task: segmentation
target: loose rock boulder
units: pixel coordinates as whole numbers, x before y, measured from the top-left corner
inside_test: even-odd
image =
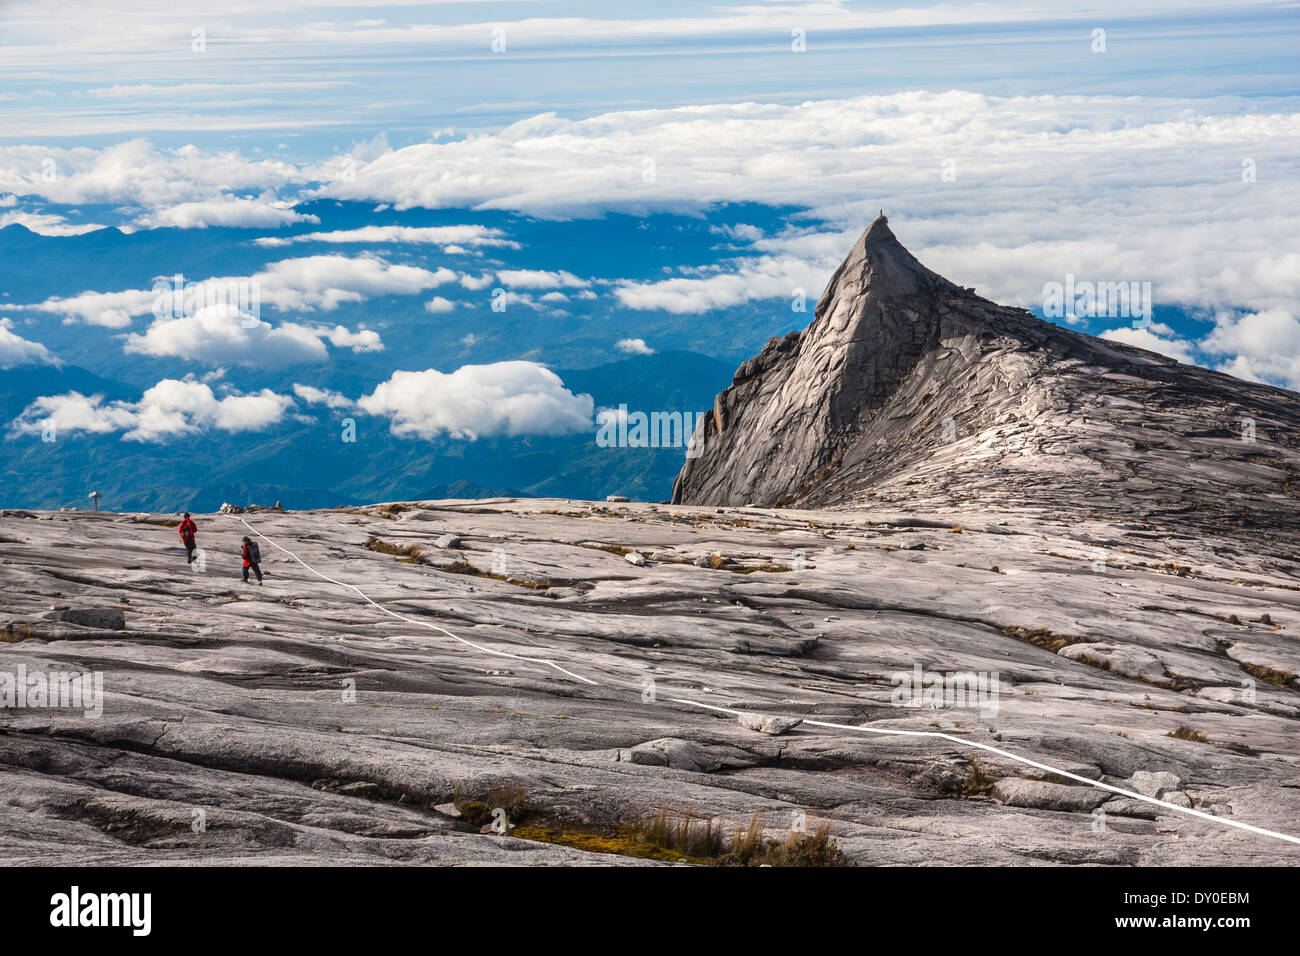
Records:
[[[721,758],[709,752],[708,748],[694,742],[673,738],[662,738],[639,744],[631,749],[629,759],[632,764],[655,766],[664,766],[683,770],[711,772],[720,768],[723,763]]]
[[[1180,787],[1181,781],[1178,776],[1170,772],[1136,771],[1132,777],[1119,784],[1127,789],[1142,795],[1159,799],[1167,793],[1177,791]]]
[[[1071,786],[1022,778],[1002,778],[994,784],[991,793],[996,800],[1008,806],[1069,812],[1088,812],[1107,800],[1109,795],[1102,790],[1081,786]]]
[[[772,736],[779,736],[786,733],[803,722],[801,718],[794,718],[746,712],[739,715],[737,719],[740,724],[747,729]]]

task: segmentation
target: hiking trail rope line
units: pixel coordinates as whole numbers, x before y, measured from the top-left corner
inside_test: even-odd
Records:
[[[802,718],[803,725],[860,733],[942,739],[962,746],[990,752],[1019,763],[1078,781],[1087,785],[1151,804],[1163,810],[1175,812],[1300,846],[1300,838],[1161,800],[1048,765],[981,742],[936,731],[919,731],[859,726]],[[336,585],[353,591],[369,604],[385,614],[401,621],[435,630],[463,644],[495,656],[547,666],[586,685],[600,686],[599,682],[580,675],[548,659],[527,657],[491,649],[463,638],[438,625],[397,614],[372,599],[357,587],[330,577],[312,567],[294,552],[284,547],[240,517],[239,522],[277,549],[288,555],[317,577]],[[731,715],[741,715],[741,711],[684,698],[664,698],[669,702]]]

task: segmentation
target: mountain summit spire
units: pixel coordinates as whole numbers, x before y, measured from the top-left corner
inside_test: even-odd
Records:
[[[769,500],[798,496],[807,476],[822,470],[834,459],[843,436],[855,430],[864,411],[880,407],[933,344],[939,317],[932,300],[935,294],[964,295],[961,290],[924,267],[896,238],[883,213],[864,231],[830,279],[807,329],[771,341],[759,355],[740,366],[729,389],[719,395],[708,428],[718,431],[711,447],[707,429],[704,458],[689,460],[675,486],[676,500]],[[758,448],[778,453],[769,472]],[[733,430],[742,425],[749,438],[732,440]],[[688,497],[696,486],[707,499]]]
[[[742,364],[704,422],[702,453],[687,460],[672,489],[676,503],[720,505],[845,505],[893,495],[900,503],[938,490],[1013,498],[1019,506],[1034,494],[1045,508],[1081,493],[1077,475],[1108,486],[1108,500],[1130,482],[1215,509],[1228,496],[1219,484],[1207,492],[1188,485],[1209,478],[1178,455],[1122,455],[1126,447],[1187,448],[1190,434],[1224,434],[1225,422],[1213,419],[1213,409],[1233,408],[1232,417],[1300,423],[1300,396],[1174,362],[1163,356],[1052,325],[1021,309],[999,306],[925,268],[896,238],[883,213],[860,236],[829,280],[808,328],[769,341],[759,354]],[[1219,442],[1205,456],[1248,455],[1249,444]],[[1140,494],[1128,494],[1126,507],[1143,508]],[[1144,408],[1135,427],[1131,408]],[[1097,460],[1101,448],[1113,459]]]

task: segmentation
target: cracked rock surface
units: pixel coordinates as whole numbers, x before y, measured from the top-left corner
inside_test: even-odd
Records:
[[[169,518],[82,512],[0,514],[0,674],[71,672],[103,675],[102,714],[40,706],[0,708],[0,858],[9,863],[653,864],[483,831],[483,820],[448,805],[525,792],[530,824],[607,831],[661,806],[742,826],[755,813],[779,837],[797,813],[825,821],[851,861],[884,864],[1297,864],[1300,847],[1178,813],[1180,802],[1220,818],[1292,833],[1300,816],[1300,649],[1300,565],[1264,532],[1255,544],[1104,513],[1001,507],[966,499],[949,504],[802,510],[539,500],[417,502],[388,507],[243,515],[263,538],[265,587],[239,581],[240,515],[197,515],[205,571],[188,571]],[[997,698],[969,702],[898,685],[921,673],[997,675]],[[1156,804],[1108,793],[967,745],[969,740],[1153,797]],[[746,728],[736,712],[804,721],[776,737]],[[396,619],[274,547],[288,548],[325,576],[358,587]],[[882,730],[938,731],[955,738],[862,733],[814,722]],[[435,546],[447,534],[459,539],[454,553]]]

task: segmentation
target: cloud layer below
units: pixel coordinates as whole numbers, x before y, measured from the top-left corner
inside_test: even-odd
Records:
[[[219,398],[208,384],[188,379],[164,379],[145,391],[138,402],[114,401],[105,403],[101,395],[87,396],[75,391],[60,395],[42,397],[30,404],[10,426],[10,435],[38,435],[53,427],[55,435],[83,432],[97,434],[121,432],[124,440],[140,442],[158,442],[196,434],[211,428],[232,433],[262,430],[279,422],[293,403],[292,399],[265,389],[247,394],[232,392]]]
[[[466,439],[497,436],[578,434],[592,426],[594,403],[591,395],[573,395],[554,372],[533,362],[510,361],[483,365],[466,365],[449,374],[430,369],[418,372],[398,371],[356,403],[363,412],[390,419],[393,434],[428,439],[440,434]]]
[[[39,435],[53,427],[55,434],[120,434],[125,441],[163,442],[213,429],[232,433],[261,431],[281,422],[299,403],[345,414],[364,414],[388,420],[394,436],[430,440],[440,437],[472,441],[480,438],[579,434],[593,428],[594,401],[590,395],[572,393],[555,372],[533,362],[510,361],[483,365],[465,365],[448,374],[434,370],[398,371],[356,401],[331,390],[295,383],[292,397],[266,389],[245,394],[227,386],[219,396],[209,384],[189,376],[184,379],[164,379],[145,391],[139,401],[104,401],[103,396],[73,392],[37,398],[9,426],[9,437]],[[294,418],[309,424],[312,418],[295,413]]]
[[[791,103],[732,103],[603,113],[577,120],[546,112],[489,134],[389,149],[381,138],[327,162],[303,165],[186,148],[164,151],[138,140],[99,150],[0,146],[0,190],[50,201],[138,203],[141,222],[197,226],[246,217],[276,231],[302,198],[316,196],[409,207],[498,209],[545,217],[597,216],[610,211],[696,213],[714,204],[749,202],[800,209],[776,235],[729,234],[735,257],[645,280],[595,276],[592,262],[548,270],[506,268],[476,276],[387,264],[376,256],[315,256],[272,264],[261,277],[265,301],[280,309],[321,310],[383,294],[412,294],[455,279],[471,291],[501,283],[513,301],[540,311],[608,287],[623,308],[691,315],[762,301],[812,299],[865,224],[884,207],[904,241],[930,267],[999,301],[1033,308],[1042,305],[1044,285],[1072,275],[1091,282],[1151,282],[1156,304],[1177,306],[1203,317],[1210,332],[1200,342],[1111,330],[1176,356],[1217,362],[1220,368],[1297,387],[1296,303],[1300,298],[1300,207],[1300,109],[1294,99],[1059,96],[997,97],[963,91],[917,92]],[[483,227],[406,228],[384,226],[258,238],[266,246],[292,242],[428,244],[463,251],[513,241]],[[83,294],[37,307],[120,329],[149,308],[146,292]],[[44,215],[11,198],[4,204],[10,217]],[[426,300],[431,313],[448,312],[456,305],[446,296]],[[152,339],[182,339],[196,330],[162,329]],[[179,347],[136,340],[139,347],[180,355]],[[296,336],[302,355],[319,353],[291,328],[283,343]],[[47,160],[58,170],[50,181],[41,174]]]

